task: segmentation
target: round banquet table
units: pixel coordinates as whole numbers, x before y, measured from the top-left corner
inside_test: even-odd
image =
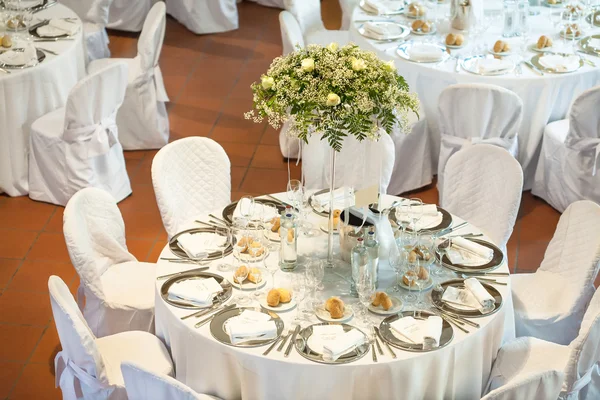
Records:
[[[585,57],[596,63],[596,68],[586,64],[576,72],[564,74],[545,74],[541,77],[524,65],[522,68],[523,74],[518,76],[513,73],[497,76],[481,76],[472,74],[462,70],[455,72],[456,61],[450,59],[438,66],[434,63],[416,63],[405,60],[396,55],[395,50],[398,44],[377,42],[363,37],[357,30],[363,22],[352,22],[350,29],[350,40],[365,49],[374,51],[385,60],[394,59],[399,73],[405,78],[412,91],[417,93],[421,104],[421,115],[426,117],[426,124],[417,124],[414,129],[423,130],[430,135],[433,155],[436,166],[439,152],[441,128],[436,117],[438,98],[443,89],[457,83],[482,83],[498,85],[514,92],[522,99],[524,107],[523,119],[518,134],[519,153],[517,157],[524,170],[524,186],[526,190],[531,188],[541,146],[542,136],[547,123],[566,118],[571,102],[582,92],[600,83],[600,59],[589,55]],[[534,44],[542,33],[551,37],[553,41],[560,44],[562,40],[548,17],[550,11],[557,11],[557,8],[537,7],[542,11],[539,15],[530,17],[532,26],[529,42]],[[487,48],[491,48],[496,40],[503,39],[501,34],[503,21],[500,17],[481,37]],[[410,35],[406,40],[436,40],[441,43],[450,29],[446,21],[439,29],[442,36],[420,36]],[[486,13],[501,13],[502,2],[498,0],[485,0]],[[472,56],[471,44],[473,40],[465,33],[466,44],[462,50],[452,50],[452,55]],[[365,14],[360,7],[356,7],[351,21],[379,18]],[[409,27],[414,20],[401,15],[391,19]],[[515,53],[519,52],[520,38],[506,38]],[[442,4],[438,15],[448,14],[449,4]],[[600,28],[594,28],[583,33],[582,37],[592,34],[600,33]],[[527,59],[539,53],[528,50]]]
[[[210,333],[210,324],[194,329],[197,318],[179,319],[193,311],[168,305],[159,294],[164,279],[156,282],[156,335],[163,339],[170,350],[176,367],[177,378],[197,391],[227,399],[363,399],[370,398],[389,399],[393,398],[414,399],[479,399],[485,389],[492,365],[502,341],[514,337],[514,322],[510,286],[496,286],[504,300],[501,309],[493,315],[475,319],[482,327],[467,334],[454,327],[454,337],[448,346],[428,353],[415,353],[394,349],[398,359],[393,359],[384,347],[384,356],[379,355],[377,364],[369,353],[353,363],[338,365],[324,365],[309,361],[293,350],[287,359],[282,352],[274,350],[267,356],[262,355],[267,346],[252,348],[231,347],[215,340]],[[325,289],[322,299],[348,291],[348,283],[342,276],[349,276],[348,266],[327,269],[324,281]],[[317,254],[325,258],[327,235],[321,234],[313,238],[298,236],[299,255]],[[158,276],[197,267],[189,264],[170,263],[159,259],[156,267]],[[392,285],[395,278],[386,261],[380,261],[379,287],[385,289]],[[303,270],[299,267],[293,272],[277,271],[275,279],[278,287],[288,287],[289,282]],[[292,326],[296,310],[279,313],[287,328]],[[232,280],[232,272],[219,272],[216,267],[220,260],[210,263],[210,271]],[[312,213],[310,220],[319,225],[327,219]],[[389,206],[396,197],[384,196],[381,207]],[[357,304],[357,299],[342,295],[342,299],[348,304]],[[371,320],[378,325],[384,318],[370,313]],[[167,245],[160,257],[174,257]],[[311,322],[302,322],[302,328],[319,321],[311,314]],[[466,226],[462,232],[479,232],[474,226]],[[505,261],[496,271],[509,272]],[[455,274],[448,270],[442,280],[450,279]],[[265,290],[271,288],[271,279],[268,275]],[[233,265],[233,256],[228,256],[226,260]],[[275,195],[285,201],[285,194]],[[278,257],[275,250],[269,257]],[[454,218],[454,224],[460,223],[459,218]],[[239,290],[234,289],[233,298]],[[430,301],[428,291],[425,298]]]
[[[33,67],[21,70],[10,69],[10,74],[0,72],[0,191],[12,196],[26,195],[28,191],[28,159],[30,126],[38,118],[65,105],[70,90],[85,74],[84,42],[81,28],[72,41],[37,42],[33,45],[58,53],[58,55],[47,53],[44,61]],[[74,12],[61,4],[57,4],[34,15],[33,23],[42,19],[57,17],[78,18]],[[0,36],[3,32],[4,26],[0,26]]]

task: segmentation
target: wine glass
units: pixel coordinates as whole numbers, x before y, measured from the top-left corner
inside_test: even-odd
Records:
[[[288,198],[292,203],[292,204],[298,211],[299,207],[299,203],[302,201],[303,195],[303,186],[301,180],[292,179],[288,181],[287,188],[287,194]]]
[[[222,272],[228,271],[230,269],[230,265],[224,262],[225,255],[224,254],[226,250],[232,243],[232,231],[228,228],[223,227],[215,228],[215,234],[225,237],[225,243],[220,247],[221,251],[221,257],[220,262],[217,266],[217,269]]]
[[[263,261],[264,268],[271,274],[272,280],[272,285],[271,289],[275,289],[275,275],[279,269],[279,261],[277,257],[271,257],[269,254]]]
[[[430,234],[422,234],[419,238],[419,248],[424,256],[423,265],[428,269],[434,263],[435,259],[435,247],[436,239],[434,235]],[[439,276],[441,273],[440,269],[435,268],[432,273],[435,276]]]
[[[301,320],[300,315],[300,311],[302,311],[303,301],[305,297],[306,293],[306,283],[304,275],[301,274],[296,276],[292,283],[292,294],[295,299],[297,303],[297,306],[294,321],[299,324]]]
[[[264,268],[258,267],[259,266],[255,267],[255,274],[256,280],[255,285],[255,289],[253,293],[253,297],[257,300],[262,296],[262,291],[259,289],[264,278],[263,277]],[[260,274],[256,274],[256,271],[260,272],[258,273]]]
[[[410,224],[410,200],[402,200],[396,209],[396,218],[397,222],[401,229],[401,233],[402,235],[406,232],[406,228],[408,228]]]
[[[368,316],[368,307],[372,300],[374,293],[375,289],[372,274],[365,270],[359,277],[357,284],[357,290],[360,304],[362,305],[361,311],[361,315],[363,320],[364,326],[368,327],[370,324]]]
[[[417,278],[420,268],[419,264],[417,260],[411,260],[408,256],[404,265],[405,276],[408,282],[409,293],[403,296],[404,303],[412,303],[416,301],[417,297],[412,293],[412,289],[416,282]]]
[[[517,28],[517,32],[520,37],[520,52],[521,60],[524,60],[526,58],[527,48],[527,44],[529,40],[531,29],[531,23],[530,19],[528,15],[524,16],[526,17],[520,19]],[[525,12],[528,14],[528,11]]]
[[[313,229],[313,224],[309,220],[309,216],[311,215],[312,209],[311,211],[310,200],[311,196],[308,192],[304,186],[302,192],[303,194],[302,199],[299,203],[299,210],[301,217],[301,221],[300,225],[302,229],[302,233],[307,237],[312,237],[316,236],[320,234],[320,229]]]
[[[417,224],[423,217],[423,203],[421,199],[415,198],[410,198],[410,214],[413,228],[412,228],[415,233],[419,231]]]
[[[255,205],[255,201],[254,197],[247,195],[241,197],[238,203],[239,205],[239,210],[243,220],[242,221],[244,227],[247,227],[249,221],[254,212]]]
[[[396,245],[392,245],[389,252],[388,262],[394,271],[396,275],[396,284],[390,288],[390,291],[395,292],[400,292],[400,287],[399,283],[400,281],[400,274],[402,271],[402,258],[400,249]]]
[[[425,308],[425,303],[423,297],[423,290],[429,279],[429,273],[426,274],[421,273],[421,269],[424,268],[428,273],[429,269],[426,263],[421,260],[417,260],[416,264],[418,265],[417,270],[417,277],[416,275],[415,283],[418,289],[419,293],[417,301],[414,306],[418,309],[422,309]]]
[[[234,279],[240,286],[239,291],[240,289],[240,294],[236,298],[236,302],[240,305],[248,305],[251,301],[249,297],[243,292],[244,288],[243,283],[247,278],[249,273],[249,269],[246,265],[245,268],[237,268],[234,274]]]

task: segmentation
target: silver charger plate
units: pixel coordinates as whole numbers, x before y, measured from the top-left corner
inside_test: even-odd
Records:
[[[234,202],[224,207],[222,214],[223,219],[231,225],[233,222],[233,215],[238,203],[239,202]],[[274,207],[278,210],[279,214],[286,209],[286,206],[281,203],[277,202],[273,200],[259,198],[255,198],[253,202]]]
[[[38,34],[37,29],[43,26],[49,25],[49,21],[39,24],[37,24],[32,28],[29,29],[29,34],[35,37],[43,39],[59,39],[70,38],[72,37],[68,34],[62,34],[54,36],[42,36]]]
[[[181,235],[187,233],[195,234],[196,233],[215,233],[216,228],[193,228],[178,233],[170,239],[169,243],[169,247],[172,253],[178,257],[184,259],[190,259],[186,253],[179,245],[177,239]],[[204,261],[212,261],[221,258],[221,251],[218,251],[209,253],[208,257]],[[229,243],[223,254],[225,257],[233,252],[233,248],[231,243]],[[235,243],[235,237],[233,241]]]
[[[37,56],[38,60],[38,64],[32,65],[16,65],[6,64],[0,63],[0,67],[4,68],[5,69],[24,69],[34,67],[45,60],[46,56],[46,54],[42,51],[38,49],[36,49]],[[14,50],[14,47],[13,49],[10,50]]]
[[[596,39],[600,39],[600,34],[596,34],[596,35],[587,36],[580,40],[579,45],[582,50],[587,53],[592,55],[599,56],[600,56],[600,48],[596,48],[589,45],[589,43],[592,38]]]
[[[380,14],[371,9],[366,5],[364,0],[359,1],[359,7],[366,13],[370,15],[398,15],[403,13],[404,11],[404,7],[400,1],[398,2],[401,6],[396,9],[386,13]]]
[[[320,216],[327,217],[329,217],[329,212],[327,211],[319,211],[317,207],[315,206],[314,201],[314,196],[320,195],[325,193],[329,193],[330,189],[324,189],[316,192],[311,195],[309,199],[309,203],[314,213],[315,213]],[[352,196],[354,192],[352,190]]]
[[[503,301],[501,294],[493,285],[480,281],[480,282],[488,292],[495,300],[494,309],[486,313],[482,313],[478,310],[468,310],[454,306],[441,300],[444,292],[448,286],[456,287],[461,289],[464,288],[464,279],[455,279],[440,283],[444,291],[432,291],[431,296],[433,304],[445,312],[463,317],[474,318],[488,316],[497,312],[501,308]]]
[[[379,329],[384,340],[389,344],[400,349],[412,352],[428,352],[437,350],[446,346],[451,342],[454,336],[454,332],[452,327],[446,320],[442,318],[442,332],[440,338],[438,347],[430,350],[424,350],[422,343],[415,344],[403,341],[392,333],[392,329],[390,324],[401,318],[411,316],[417,319],[424,320],[431,316],[437,316],[433,313],[428,311],[405,311],[388,317],[381,322]]]
[[[584,61],[580,56],[579,59],[579,64],[577,68],[573,70],[565,71],[561,71],[543,66],[540,62],[540,58],[546,55],[548,55],[548,53],[544,54],[539,54],[535,56],[531,59],[531,63],[536,67],[542,71],[545,72],[553,74],[564,74],[571,73],[576,71],[584,65]]]
[[[487,57],[484,55],[478,55],[465,58],[461,61],[461,66],[464,70],[468,72],[476,75],[487,76],[495,76],[504,75],[510,73],[514,70],[515,66],[514,62],[511,60],[506,60],[511,63],[511,67],[503,70],[490,72],[487,73],[478,71],[477,65],[478,61]]]
[[[381,38],[371,36],[368,31],[364,27],[364,23],[358,27],[358,32],[363,36],[369,39],[375,40],[381,42],[387,42],[396,41],[403,38],[407,37],[410,33],[410,29],[405,26],[393,21],[375,21],[371,24],[382,25],[386,25],[395,27],[399,30],[396,34],[392,34],[383,39]]]
[[[590,14],[586,17],[586,21],[594,26],[599,27],[600,27],[600,11],[596,11]]]
[[[398,56],[408,61],[419,63],[440,63],[445,61],[450,55],[446,52],[446,46],[439,44],[432,44],[440,49],[442,55],[440,59],[434,60],[416,60],[411,58],[409,52],[410,48],[419,43],[414,41],[409,41],[402,44],[397,48],[396,52]]]
[[[284,327],[284,323],[276,313],[257,307],[242,307],[225,310],[218,313],[214,316],[210,324],[210,331],[213,337],[218,341],[229,346],[246,348],[263,346],[273,342],[278,339],[281,335]],[[225,324],[229,319],[240,315],[245,310],[251,310],[268,314],[275,323],[277,327],[277,333],[274,338],[262,340],[258,339],[235,344],[231,342],[229,335],[225,330]]]
[[[472,238],[465,238],[468,240],[481,245],[493,249],[493,255],[491,261],[485,264],[478,266],[468,266],[451,263],[446,254],[444,254],[440,260],[436,251],[436,259],[441,262],[443,266],[454,271],[462,273],[479,273],[492,271],[499,267],[504,262],[504,254],[498,247],[493,244],[483,240]]]
[[[438,212],[442,213],[442,220],[439,224],[435,226],[430,228],[422,229],[418,232],[423,233],[433,233],[449,228],[452,224],[453,220],[451,214],[441,207],[437,206]],[[399,226],[395,212],[389,214],[389,219]],[[406,231],[412,232],[412,229],[408,228],[407,227]]]
[[[311,361],[323,364],[333,365],[350,363],[360,359],[369,352],[369,344],[366,335],[359,329],[346,324],[341,324],[345,332],[355,329],[365,336],[365,342],[361,345],[354,348],[334,361],[330,361],[324,360],[322,354],[313,351],[308,345],[308,340],[313,335],[313,326],[334,325],[334,323],[321,323],[311,325],[301,330],[296,337],[295,346],[298,353],[303,357]]]
[[[221,276],[219,275],[208,272],[191,272],[185,273],[173,277],[164,282],[160,290],[162,299],[167,303],[178,308],[191,309],[199,309],[211,307],[203,307],[190,305],[186,303],[175,301],[168,298],[168,289],[174,284],[188,280],[202,280],[210,278],[214,278],[219,283],[223,289],[223,293],[215,297],[212,304],[222,304],[231,298],[232,292],[232,287],[231,283]]]

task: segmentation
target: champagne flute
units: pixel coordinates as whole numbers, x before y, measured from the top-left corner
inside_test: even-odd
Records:
[[[275,275],[279,269],[279,261],[276,257],[272,257],[269,255],[263,260],[263,264],[266,270],[271,274],[272,280],[272,284],[271,289],[275,289]]]
[[[223,228],[219,227],[215,229],[215,234],[225,237],[225,243],[221,247],[221,258],[220,262],[217,266],[217,269],[222,272],[228,271],[230,269],[230,265],[224,262],[225,255],[224,254],[229,245],[232,245],[232,231],[228,228]]]
[[[304,275],[297,275],[292,283],[292,294],[295,299],[297,303],[297,307],[296,309],[294,321],[299,324],[301,320],[300,313],[306,293],[306,288],[305,279]]]
[[[249,269],[246,265],[245,268],[237,268],[234,274],[234,279],[240,286],[239,291],[240,289],[240,294],[236,298],[236,303],[240,305],[248,305],[251,301],[249,297],[243,293],[244,288],[243,283],[247,278],[249,273]]]
[[[361,274],[357,283],[357,290],[359,298],[359,301],[362,306],[361,310],[361,314],[365,328],[371,325],[368,317],[368,307],[372,300],[375,289],[374,284],[371,273],[366,270],[364,270],[362,274]]]
[[[402,258],[400,249],[396,245],[392,245],[389,252],[388,262],[394,271],[396,276],[396,284],[391,287],[389,291],[394,292],[400,292],[400,274],[402,271]]]
[[[421,199],[415,198],[410,198],[410,214],[413,226],[413,232],[418,233],[420,229],[418,229],[417,223],[422,219],[423,215],[423,203]]]
[[[256,278],[257,278],[255,284],[255,289],[253,293],[254,298],[257,300],[262,296],[262,291],[259,289],[264,278],[263,277],[263,268],[257,266],[254,270],[259,272],[259,275],[255,274]]]
[[[417,281],[418,273],[420,268],[419,264],[417,260],[412,261],[407,257],[405,264],[405,275],[408,282],[409,293],[403,296],[403,300],[407,303],[412,303],[416,301],[417,297],[412,293],[412,289],[415,284],[416,279]]]

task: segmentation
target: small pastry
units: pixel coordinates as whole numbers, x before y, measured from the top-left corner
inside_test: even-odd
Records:
[[[2,47],[7,48],[13,47],[12,46],[12,38],[10,35],[6,35],[1,38],[1,43]]]
[[[429,22],[424,22],[421,27],[421,31],[424,33],[429,33],[431,30],[431,26]]]
[[[241,238],[240,239],[237,243],[237,247],[242,248],[242,250],[240,250],[240,253],[246,253],[248,248],[248,244],[252,240],[245,236]]]
[[[248,269],[245,265],[241,265],[234,273],[234,278],[235,278],[248,275]]]
[[[457,34],[456,36],[455,43],[453,43],[457,46],[462,46],[464,42],[464,36],[461,34]]]
[[[274,307],[278,306],[280,302],[280,292],[276,289],[271,289],[268,294],[266,301],[269,306]]]
[[[448,45],[455,45],[456,41],[456,37],[453,33],[449,33],[446,37],[445,42]]]
[[[413,263],[417,261],[418,257],[417,253],[414,250],[410,252],[408,256],[408,261],[411,263]]]
[[[496,41],[493,47],[493,51],[497,53],[503,52],[505,46],[505,42],[501,41],[503,40],[500,40]]]
[[[393,303],[391,299],[387,294],[382,292],[382,294],[380,298],[381,302],[381,307],[386,311],[388,311],[393,305]]]
[[[272,226],[271,229],[272,232],[278,232],[280,227],[280,217],[274,217],[271,221]]]
[[[261,242],[257,241],[252,241],[249,247],[249,251],[252,256],[257,257],[261,256],[264,252],[265,250]]]
[[[371,304],[375,307],[378,307],[381,303],[381,294],[384,292],[377,292],[374,296]]]
[[[417,31],[423,27],[424,21],[420,20],[416,20],[412,23],[412,27],[413,31]]]
[[[339,319],[343,317],[345,308],[344,304],[342,300],[336,297],[332,297],[327,300],[325,305],[325,309],[330,313],[331,318],[335,319]]]
[[[415,286],[415,282],[414,281],[410,282],[408,278],[408,276],[415,277],[418,275],[413,271],[408,271],[403,277],[402,279],[404,284],[411,287]]]
[[[425,280],[429,279],[429,273],[426,268],[425,268],[421,266],[418,274],[418,278],[421,280]]]
[[[247,279],[251,282],[256,284],[262,281],[262,275],[261,270],[255,267],[250,269]]]
[[[279,292],[280,296],[280,297],[279,301],[282,303],[288,303],[291,301],[292,297],[292,295],[290,291],[286,289],[281,288],[275,289]]]
[[[504,46],[502,52],[509,52],[511,49],[510,44],[508,42],[504,42]]]

